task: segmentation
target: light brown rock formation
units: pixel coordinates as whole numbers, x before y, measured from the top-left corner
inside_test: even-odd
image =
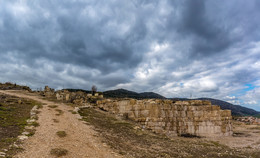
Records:
[[[97,103],[98,107],[105,110],[117,115],[123,116],[131,120],[139,122],[142,126],[144,128],[150,129],[158,133],[164,133],[170,136],[175,136],[190,135],[211,137],[220,136],[228,136],[232,135],[232,127],[231,120],[232,118],[230,110],[221,110],[219,106],[211,105],[210,101],[193,100],[187,101],[174,101],[170,100],[150,99],[141,100],[129,99],[103,99],[103,95],[97,93],[93,96],[92,94],[88,94],[80,91],[76,92],[70,92],[66,90],[55,91],[46,86],[44,92],[44,96],[49,97],[55,98],[58,100],[60,100],[73,103],[79,106],[84,106],[90,103]]]
[[[232,127],[231,120],[232,118],[230,110],[221,110],[219,106],[211,105],[211,102],[207,101],[194,100],[190,101],[178,101],[174,102],[171,100],[162,100],[156,99],[144,100],[126,99],[122,100],[114,99],[106,99],[97,101],[97,106],[100,108],[115,114],[123,116],[135,121],[139,122],[144,128],[150,129],[158,133],[164,133],[168,135],[178,136],[183,135],[191,135],[211,137],[218,136],[228,136],[232,135]]]

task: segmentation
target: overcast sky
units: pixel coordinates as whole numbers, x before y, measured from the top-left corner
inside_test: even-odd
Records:
[[[101,91],[111,89],[124,88],[138,92],[151,91],[156,92],[167,97],[209,97],[223,100],[260,110],[260,0],[231,0],[227,1],[205,0],[124,0],[64,0],[60,1],[46,0],[7,0],[0,3],[0,82],[9,81],[27,85],[34,89],[48,85],[56,89],[65,88],[73,88],[90,89],[93,84]]]

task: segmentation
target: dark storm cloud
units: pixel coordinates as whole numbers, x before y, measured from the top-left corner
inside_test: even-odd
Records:
[[[79,65],[91,68],[96,68],[104,73],[108,73],[120,68],[128,69],[136,66],[142,60],[142,53],[136,53],[132,50],[136,43],[143,39],[145,32],[144,25],[137,20],[133,22],[133,26],[127,34],[123,36],[116,35],[118,30],[111,31],[109,27],[110,18],[116,18],[115,25],[121,21],[121,17],[111,11],[119,7],[105,8],[111,10],[105,17],[96,17],[101,20],[91,19],[86,16],[81,15],[88,3],[72,3],[68,1],[56,3],[47,1],[39,4],[35,3],[35,4],[26,3],[26,7],[29,7],[30,17],[24,17],[26,18],[14,16],[12,11],[6,11],[3,20],[3,29],[1,29],[3,46],[5,52],[16,52],[21,53],[16,57],[24,60],[29,64],[38,64],[34,62],[37,58],[42,57],[54,61]],[[48,18],[46,18],[42,15],[49,13]],[[143,51],[141,47],[139,51]],[[35,7],[36,10],[31,10]],[[52,7],[54,4],[55,8]]]
[[[41,87],[47,84],[55,88],[80,88],[89,89],[92,84],[96,84],[100,90],[119,88],[125,88],[138,91],[155,91],[167,96],[175,96],[186,97],[193,93],[199,97],[206,96],[221,98],[232,98],[231,95],[242,89],[246,83],[259,84],[259,57],[260,25],[259,20],[260,10],[258,1],[244,1],[240,0],[220,2],[212,0],[184,0],[172,1],[168,0],[154,1],[145,0],[119,1],[106,1],[84,0],[74,1],[66,0],[57,2],[48,0],[44,1],[13,1],[0,1],[0,72],[5,75],[0,76],[0,81],[10,81],[28,84],[34,88]],[[255,93],[247,92],[243,99],[249,98]]]
[[[190,55],[195,56],[202,57],[217,53],[220,53],[236,42],[236,39],[232,39],[229,33],[231,28],[227,28],[224,23],[214,20],[215,16],[208,16],[209,12],[211,12],[210,7],[215,7],[208,5],[210,1],[199,0],[195,1],[188,1],[184,1],[180,11],[180,16],[177,22],[177,30],[179,31],[182,38],[187,38],[192,39],[191,49]],[[176,5],[174,1],[172,5]]]

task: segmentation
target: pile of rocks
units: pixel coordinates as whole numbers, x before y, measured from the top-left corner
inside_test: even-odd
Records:
[[[235,119],[238,121],[243,122],[251,124],[256,124],[260,125],[260,119],[252,116],[246,116],[242,117],[239,117]]]

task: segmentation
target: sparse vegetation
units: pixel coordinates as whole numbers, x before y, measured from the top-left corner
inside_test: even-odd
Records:
[[[52,120],[56,123],[59,123],[59,120],[55,119]]]
[[[66,135],[68,134],[64,131],[59,131],[55,133],[61,138],[68,136]]]
[[[35,127],[38,127],[40,124],[37,122],[32,122],[31,125]]]
[[[0,89],[3,90],[24,90],[31,91],[31,90],[28,86],[24,86],[18,85],[15,83],[7,82],[5,83],[0,83]]]
[[[36,130],[32,129],[34,130],[28,130],[26,131],[30,133],[25,136],[33,136],[34,135]]]
[[[51,149],[50,154],[55,156],[59,157],[67,155],[68,151],[68,150],[61,148],[53,148],[55,149]]]
[[[32,108],[36,105],[40,104],[36,102],[31,100],[18,98],[16,97],[0,94],[0,151],[9,147],[13,142],[17,141],[17,136],[21,134],[23,132],[24,128],[27,124],[26,120],[30,118],[30,112]],[[11,148],[7,153],[7,157],[12,157],[16,152],[23,150],[20,148]]]
[[[57,115],[58,116],[63,114],[64,112],[63,111],[59,109],[55,109],[55,111],[59,112],[58,113],[54,115]]]
[[[47,107],[52,108],[57,108],[59,106],[55,105],[50,105]]]
[[[133,128],[137,126],[134,122],[123,120],[118,120],[113,116],[101,111],[90,108],[84,108],[79,111],[85,121],[94,126],[103,140],[103,142],[107,144],[114,149],[119,153],[128,157],[135,157],[139,158],[143,157],[147,158],[164,157],[209,157],[213,158],[218,157],[229,157],[233,158],[242,157],[253,157],[257,158],[260,153],[256,151],[248,151],[238,150],[232,149],[227,146],[220,144],[217,142],[204,140],[200,138],[189,138],[175,137],[171,139],[163,135],[159,135],[147,130],[143,130],[140,128]]]
[[[42,103],[41,105],[40,103],[38,106],[37,104],[37,109],[42,109],[43,107]]]
[[[73,114],[77,114],[78,113],[72,110],[67,110]]]

